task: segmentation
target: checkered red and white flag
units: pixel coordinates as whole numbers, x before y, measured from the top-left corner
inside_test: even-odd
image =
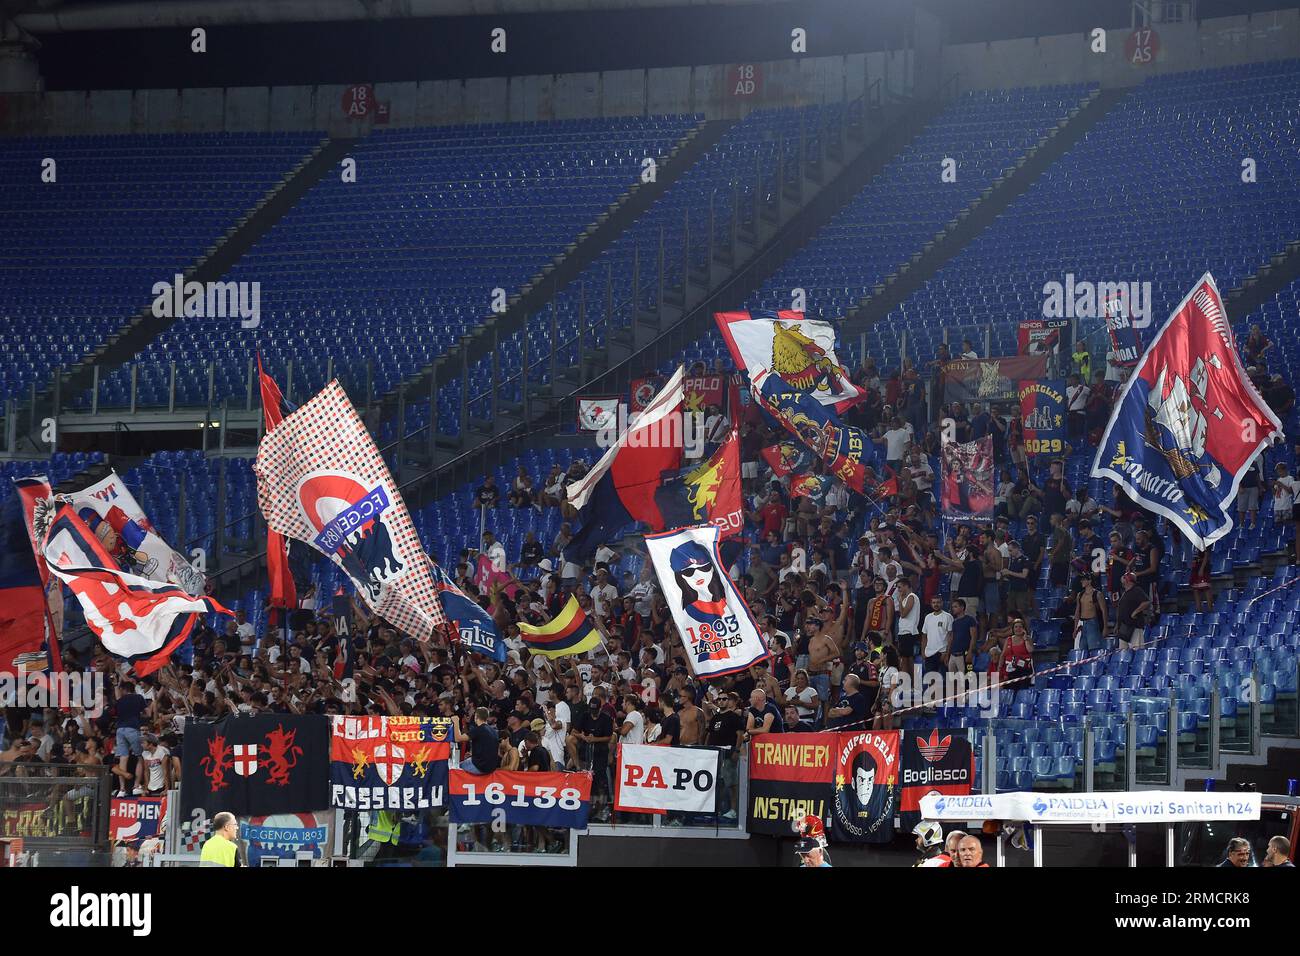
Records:
[[[447,626],[425,555],[402,498],[384,460],[337,379],[263,436],[254,467],[258,482],[259,506],[270,527],[278,533],[310,544],[347,572],[368,606],[402,632],[424,641]]]

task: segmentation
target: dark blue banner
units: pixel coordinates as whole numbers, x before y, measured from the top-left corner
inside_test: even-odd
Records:
[[[449,795],[452,823],[491,823],[504,817],[505,823],[585,830],[589,818],[592,778],[590,773],[496,771],[490,774],[477,774],[453,769],[450,774]]]

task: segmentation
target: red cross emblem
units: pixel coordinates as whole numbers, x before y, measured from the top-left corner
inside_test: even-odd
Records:
[[[258,749],[258,744],[234,744],[233,748],[234,754],[234,769],[236,774],[242,776],[252,776],[256,774],[258,769],[257,755]]]
[[[386,785],[393,786],[401,776],[405,765],[405,749],[395,744],[379,744],[374,748],[373,757],[376,770]]]

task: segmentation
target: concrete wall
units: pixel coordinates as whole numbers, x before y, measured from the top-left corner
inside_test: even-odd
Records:
[[[1159,38],[1159,51],[1153,63],[1133,64],[1125,56],[1125,45],[1131,30],[1112,30],[1107,33],[1105,53],[1092,52],[1090,35],[1076,34],[944,47],[942,68],[946,79],[956,73],[960,89],[986,89],[1017,86],[1093,82],[1109,88],[1136,85],[1151,75],[1197,69],[1204,69],[1300,56],[1300,11],[1294,9],[1272,13],[1154,26]]]
[[[751,98],[734,96],[727,65],[376,85],[375,100],[390,106],[390,126],[415,126],[689,112],[710,118],[739,117],[754,108],[834,102],[881,91],[904,95],[912,90],[914,57],[910,50],[826,58],[800,58],[759,64],[763,89]],[[1300,55],[1300,11],[1290,11],[1159,26],[1160,50],[1153,64],[1134,65],[1124,56],[1128,29],[1108,32],[1105,53],[1094,53],[1087,33],[943,47],[939,54],[942,80],[965,90],[1087,81],[1109,86],[1133,85],[1154,74],[1290,57]],[[64,92],[0,95],[0,134],[60,134],[210,130],[322,129],[338,135],[359,135],[370,129],[371,119],[347,119],[342,105],[347,86]]]
[[[755,107],[804,105],[857,98],[873,84],[905,92],[904,58],[897,54],[858,55],[758,63],[763,88],[753,97],[733,96],[726,65],[554,75],[380,84],[374,87],[375,101],[389,104],[391,126],[455,125],[474,122],[537,121],[587,117],[699,112],[709,118],[736,117]],[[321,129],[340,135],[365,133],[372,121],[347,118],[343,108],[346,85],[301,87],[112,91],[0,94],[0,134],[63,134],[93,132],[168,132],[228,129],[234,131]]]

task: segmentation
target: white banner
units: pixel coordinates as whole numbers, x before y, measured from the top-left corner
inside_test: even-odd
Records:
[[[704,524],[646,536],[647,549],[666,600],[687,651],[691,668],[698,677],[709,678],[739,672],[771,655],[747,606],[726,572],[718,551],[719,528]]]
[[[205,589],[204,576],[159,536],[120,476],[111,470],[108,475],[96,483],[66,495],[78,513],[124,570],[153,581],[175,584],[192,596],[203,596]]]
[[[594,398],[578,398],[578,424],[581,430],[596,431],[617,428],[620,404],[617,397],[606,397]]]
[[[1260,817],[1261,797],[1260,793],[1228,793],[1165,791],[1053,794],[1020,792],[992,795],[975,794],[958,796],[932,794],[921,798],[922,818],[939,821],[962,821],[990,819],[1052,824],[1113,823],[1166,823],[1170,822],[1256,820]]]
[[[715,813],[720,751],[712,748],[695,748],[621,744],[618,753],[615,809],[622,811],[661,813],[669,811]]]

